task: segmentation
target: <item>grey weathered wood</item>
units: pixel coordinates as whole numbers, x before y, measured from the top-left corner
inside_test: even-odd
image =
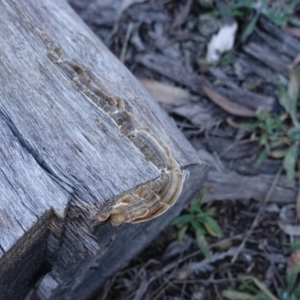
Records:
[[[255,176],[243,176],[233,171],[225,170],[220,171],[216,170],[211,170],[208,175],[207,183],[204,189],[210,191],[204,195],[203,202],[231,200],[242,200],[247,201],[250,199],[254,199],[258,201],[264,201],[265,198],[273,182],[275,175],[263,174]],[[269,202],[282,203],[282,204],[295,203],[296,196],[299,188],[295,181],[290,181],[284,176],[280,176],[278,183],[274,189],[274,191],[270,197]]]
[[[115,271],[122,266],[136,253],[149,243],[201,186],[206,173],[206,167],[176,127],[133,76],[109,51],[72,10],[65,1],[59,0],[12,0],[0,0],[1,15],[0,30],[0,141],[0,283],[1,299],[22,299],[35,283],[40,299],[86,299]],[[109,221],[101,222],[111,213],[118,214],[117,204],[127,205],[124,198],[147,186],[152,188],[164,178],[179,176],[179,192],[188,170],[191,174],[184,186],[180,199],[166,214],[150,222],[136,225],[128,224],[113,227]],[[143,208],[144,203],[139,199],[142,208],[136,212],[131,207],[119,223],[145,219],[131,215],[132,211],[139,216],[151,210]],[[150,146],[145,148],[137,138],[143,135],[150,139]],[[160,212],[172,204],[161,199],[162,205]],[[97,281],[89,280],[92,274],[102,277]],[[165,176],[164,168],[169,169]],[[158,214],[154,212],[150,219]]]

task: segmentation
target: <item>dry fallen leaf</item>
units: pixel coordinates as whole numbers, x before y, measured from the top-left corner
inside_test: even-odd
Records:
[[[234,121],[231,117],[227,117],[226,119],[226,123],[230,126],[237,129],[243,129],[242,125]]]
[[[187,1],[183,9],[175,15],[175,19],[172,25],[171,24],[171,28],[173,28],[181,26],[186,20],[188,16],[192,6],[193,0],[187,0]]]
[[[300,61],[300,53],[298,53],[294,59],[291,65],[290,66],[291,69],[296,67],[296,66]]]
[[[287,27],[283,30],[287,33],[292,36],[297,37],[295,38],[300,38],[300,28],[296,27]]]
[[[178,106],[188,102],[190,96],[189,92],[183,89],[164,83],[158,82],[158,81],[143,79],[139,79],[139,80],[146,89],[155,100],[160,103],[173,105]]]
[[[255,117],[255,112],[248,108],[236,103],[231,101],[222,95],[214,91],[206,85],[202,84],[202,88],[205,93],[210,100],[227,112],[232,114],[232,115],[244,117]]]

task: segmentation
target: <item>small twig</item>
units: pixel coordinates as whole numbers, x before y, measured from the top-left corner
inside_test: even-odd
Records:
[[[263,201],[257,214],[250,228],[246,234],[236,253],[233,257],[231,261],[232,265],[236,260],[238,256],[242,250],[244,248],[247,241],[252,234],[254,229],[258,224],[262,215],[264,212],[267,204],[278,182],[280,175],[282,171],[282,166],[277,173],[267,194]]]
[[[172,281],[167,278],[162,279],[164,280],[165,284],[163,287],[161,287],[160,291],[158,293],[154,293],[156,294],[155,298],[152,299],[155,300],[161,299],[161,295],[170,287],[177,288],[175,289],[180,290],[180,288]],[[183,292],[183,296],[184,294],[187,298],[188,297],[190,296],[185,292]],[[182,290],[181,291],[182,293]]]
[[[164,280],[165,282],[164,284],[156,294],[155,298],[152,300],[156,300],[160,299],[160,296],[171,286],[171,282],[167,281],[169,280]]]
[[[164,290],[168,289],[168,288],[170,284],[171,283],[168,283],[165,288],[166,289],[161,289],[161,288],[160,286],[158,290],[161,290],[161,292],[154,292],[154,294],[158,294],[160,295]],[[172,271],[174,274],[177,271],[180,264],[178,262],[174,267]],[[163,276],[165,273],[161,273],[161,277],[164,281],[168,280],[168,281],[170,280],[166,277],[165,279]],[[158,275],[157,273],[155,277],[155,280],[160,277],[160,271]],[[182,252],[179,258],[179,262],[182,258]],[[152,281],[153,283],[154,279],[152,278],[151,277],[149,281],[153,280]],[[157,297],[154,299],[155,300]],[[170,275],[169,276],[170,278]]]
[[[127,53],[128,42],[133,28],[133,24],[134,23],[130,22],[127,28],[125,39],[123,45],[121,52],[120,57],[121,62],[124,63],[125,61],[126,51]]]
[[[200,283],[205,285],[214,284],[218,284],[227,283],[236,282],[239,280],[236,278],[223,278],[221,279],[198,279],[190,280],[182,279],[184,280],[179,279],[175,279],[174,282],[175,283],[181,284],[183,281],[187,284],[198,284]]]
[[[186,294],[186,281],[185,278],[181,288],[181,293],[180,297],[183,298],[184,294]],[[174,283],[176,283],[175,280]]]
[[[108,294],[112,287],[117,277],[116,275],[108,281],[106,283],[100,297],[96,299],[100,300],[104,300],[106,299]]]
[[[225,300],[224,299],[220,293],[218,288],[216,284],[213,284],[214,290],[217,296],[217,299],[221,300]]]

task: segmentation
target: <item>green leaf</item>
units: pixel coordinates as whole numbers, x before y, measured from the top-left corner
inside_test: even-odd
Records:
[[[171,223],[173,225],[181,224],[190,223],[194,218],[195,217],[191,214],[186,214],[182,215],[174,219]]]
[[[290,71],[290,79],[288,85],[287,93],[290,98],[292,108],[294,108],[296,106],[299,94],[299,82],[300,84],[299,78],[299,74],[297,69],[296,68],[292,68]]]
[[[226,6],[230,9],[234,9],[243,8],[253,9],[255,6],[255,2],[254,4],[253,0],[238,0],[240,1],[236,1],[228,2],[230,3]]]
[[[207,215],[206,219],[205,220],[204,225],[206,229],[209,234],[215,237],[219,237],[219,238],[223,236],[223,233],[218,223],[211,217]]]
[[[287,92],[282,85],[277,85],[278,94],[279,98],[279,102],[282,107],[289,113],[293,110],[293,106],[291,105],[291,101]]]
[[[284,138],[280,137],[281,138],[275,138],[275,139],[270,141],[270,149],[272,149],[284,146],[286,145],[286,142]],[[289,138],[288,141],[289,142],[290,142]]]
[[[293,295],[295,295],[297,297],[299,297],[295,299],[299,299],[300,297],[300,286],[293,291]]]
[[[206,234],[206,232],[204,228],[198,221],[194,219],[191,223],[194,229],[201,234],[204,235]]]
[[[196,216],[196,220],[200,223],[204,223],[206,218],[206,213],[202,212],[198,213]]]
[[[208,11],[206,12],[201,14],[203,17],[203,15],[208,16],[220,16],[221,13],[219,11],[215,10],[210,10],[212,11]]]
[[[263,133],[260,137],[260,144],[266,146],[268,143],[268,135],[265,133]]]
[[[247,16],[247,12],[246,12],[233,8],[235,7],[230,8],[228,4],[225,8],[224,6],[224,11],[221,13],[223,14],[232,16],[243,17]]]
[[[213,216],[215,213],[215,208],[213,207],[211,207],[207,209],[206,208],[205,213],[206,215]]]
[[[269,115],[269,114],[266,110],[262,109],[259,109],[256,114],[257,117],[259,121],[264,122],[265,122],[265,120]]]
[[[290,290],[294,287],[297,278],[300,273],[300,250],[294,250],[290,257],[289,258],[287,263],[286,276],[286,282],[289,290]]]
[[[261,165],[261,164],[267,157],[268,153],[266,148],[264,148],[257,157],[255,162],[255,166],[257,167]]]
[[[248,293],[235,291],[233,290],[225,290],[222,292],[222,296],[230,300],[249,300],[254,296]]]
[[[290,80],[289,80],[287,93],[289,97],[290,101],[290,107],[291,111],[289,111],[289,112],[291,116],[295,127],[300,127],[299,124],[297,117],[297,102],[299,97],[300,83],[300,78],[298,70],[296,68],[292,68],[290,71]]]
[[[299,142],[295,142],[288,150],[284,158],[283,162],[283,166],[287,174],[288,179],[290,180],[294,179],[295,175],[295,171],[298,154],[298,146]]]
[[[300,27],[300,18],[294,17],[290,17],[289,19],[289,23],[290,23],[295,26]]]
[[[300,299],[296,296],[298,295],[295,295],[293,292],[290,296],[290,299],[288,300],[298,300]]]
[[[177,236],[179,243],[181,243],[186,232],[188,227],[189,226],[185,225],[178,231]]]
[[[258,294],[250,298],[249,300],[269,300],[269,298],[265,295],[261,293],[259,294]]]
[[[283,246],[288,246],[296,250],[299,249],[300,251],[300,240],[296,239],[294,242],[290,243],[287,242],[283,243]]]
[[[248,280],[244,280],[244,282],[243,280],[239,286],[238,285],[238,290],[246,292],[246,291],[249,292],[256,293],[256,288],[254,287],[252,282]]]
[[[205,257],[207,258],[211,257],[211,253],[209,247],[209,245],[205,238],[205,236],[198,231],[196,231],[196,241],[199,248]]]
[[[256,14],[252,19],[246,26],[242,33],[241,38],[242,42],[244,42],[253,32],[257,23],[258,17],[259,17],[259,13],[256,13]]]
[[[273,125],[277,125],[275,123],[275,117],[274,117],[269,114],[268,114],[265,119],[264,122],[265,127],[264,130],[270,135],[272,135],[274,131],[275,128],[276,130],[276,126]]]
[[[252,122],[254,123],[249,122],[247,123],[243,123],[242,122],[241,127],[246,130],[252,131],[256,129],[257,129],[258,125],[257,122]]]
[[[269,289],[256,278],[252,276],[245,276],[244,279],[248,280],[246,279],[252,280],[257,287],[258,288],[260,289],[262,293],[266,296],[268,300],[278,300],[278,298],[271,293]]]
[[[300,138],[300,128],[293,128],[289,129],[287,133],[289,137],[295,140],[299,140]]]
[[[297,119],[297,101],[299,96],[300,82],[300,77],[298,71],[294,68],[290,70],[290,79],[288,84],[287,91],[285,91],[283,87],[280,85],[277,86],[279,95],[279,101],[280,103],[290,115],[293,121],[295,127],[300,127],[299,121]]]
[[[263,12],[268,19],[277,25],[281,27],[285,27],[286,26],[287,18],[283,18],[282,16],[279,16],[270,10],[265,10],[267,11],[263,11]]]
[[[287,297],[285,296],[287,293],[284,289],[279,287],[277,290],[277,294],[280,300],[281,299],[285,299]]]
[[[201,202],[196,200],[194,200],[193,202],[192,200],[189,211],[192,213],[199,212],[201,211]]]

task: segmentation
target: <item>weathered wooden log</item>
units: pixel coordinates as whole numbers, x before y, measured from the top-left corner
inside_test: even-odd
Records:
[[[86,299],[101,286],[108,277],[125,264],[157,235],[201,186],[206,174],[206,165],[200,161],[197,155],[173,123],[131,74],[109,51],[81,20],[64,0],[0,0],[1,13],[0,32],[0,136],[1,140],[0,147],[0,283],[1,299],[31,299],[32,286],[37,287],[35,296],[44,299]]]

